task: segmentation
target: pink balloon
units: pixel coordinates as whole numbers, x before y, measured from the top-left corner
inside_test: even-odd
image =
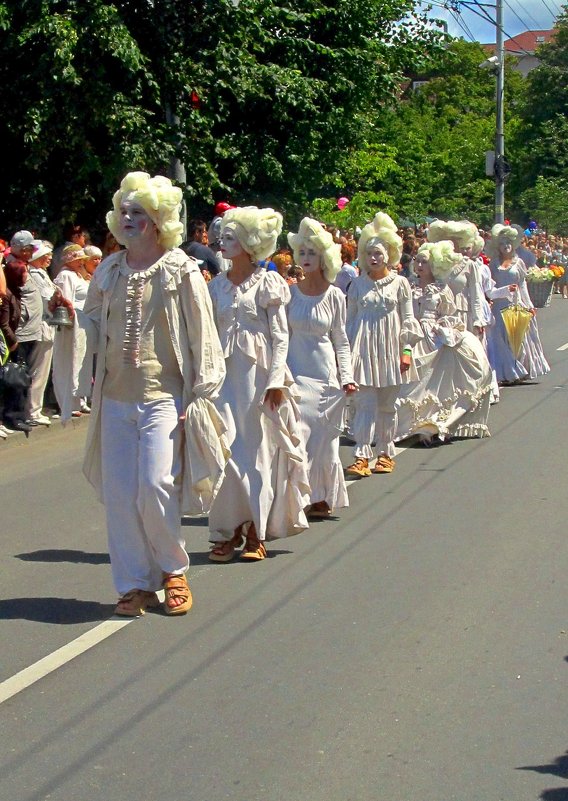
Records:
[[[344,209],[346,205],[350,202],[348,198],[344,197],[340,197],[337,201],[337,206],[340,211]]]

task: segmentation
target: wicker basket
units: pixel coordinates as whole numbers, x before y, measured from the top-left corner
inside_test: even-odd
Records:
[[[550,306],[554,281],[536,282],[527,281],[527,286],[529,294],[535,308],[541,308]]]

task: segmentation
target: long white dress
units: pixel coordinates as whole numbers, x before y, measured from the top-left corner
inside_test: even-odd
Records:
[[[495,298],[493,308],[495,322],[488,332],[488,350],[490,361],[496,372],[497,380],[501,382],[514,382],[528,377],[533,378],[549,373],[550,369],[543,350],[539,335],[536,317],[533,317],[523,343],[518,359],[514,355],[510,347],[501,312],[510,304],[506,299]],[[493,260],[490,265],[493,278],[498,288],[517,283],[518,289],[518,303],[525,308],[532,309],[533,305],[529,295],[526,283],[526,268],[524,262],[516,255],[508,268],[501,267],[497,259]]]
[[[413,287],[413,299],[415,314],[424,332],[424,337],[415,350],[414,356],[421,376],[421,381],[399,400],[397,439],[419,434],[426,439],[436,436],[443,440],[450,436],[465,437],[489,437],[488,420],[491,386],[491,368],[484,348],[477,336],[466,330],[462,319],[456,315],[454,299],[449,287],[433,282],[424,288]]]
[[[325,501],[331,510],[349,506],[344,476],[339,454],[339,437],[342,427],[342,415],[345,403],[344,385],[353,382],[350,347],[345,330],[346,312],[345,298],[341,290],[330,285],[323,294],[312,296],[304,295],[297,284],[291,287],[291,300],[287,308],[290,333],[288,364],[299,390],[300,428],[307,452],[311,503]]]
[[[484,311],[484,297],[482,287],[482,279],[477,264],[471,259],[464,256],[461,262],[453,268],[445,281],[454,295],[457,313],[467,330],[476,333],[474,328],[483,328],[485,316]]]
[[[372,443],[376,443],[378,451],[392,458],[395,454],[394,440],[397,426],[396,399],[402,385],[419,379],[414,361],[407,372],[401,372],[400,361],[404,348],[413,346],[423,338],[423,332],[413,313],[410,283],[392,270],[384,278],[374,281],[365,273],[352,281],[348,292],[347,331],[352,353],[353,377],[360,387],[354,398],[354,412],[352,424],[352,435],[355,440],[354,456],[367,459],[373,458]]]
[[[228,430],[227,435],[232,454],[226,466],[224,478],[209,515],[210,541],[217,542],[230,539],[240,524],[253,520],[259,540],[279,538],[298,533],[309,525],[303,510],[309,503],[309,488],[305,455],[298,430],[299,413],[295,400],[297,393],[286,365],[289,338],[285,307],[291,298],[288,285],[278,273],[257,268],[251,276],[238,286],[233,284],[227,273],[221,273],[208,284],[226,363],[226,376],[216,404]],[[264,401],[267,390],[273,388],[282,389],[286,398],[278,410],[271,410]]]

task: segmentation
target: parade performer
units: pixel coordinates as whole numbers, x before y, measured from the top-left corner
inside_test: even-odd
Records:
[[[424,338],[417,346],[413,355],[422,377],[417,385],[409,387],[410,392],[400,399],[398,439],[417,434],[426,444],[436,437],[443,441],[451,437],[480,437],[489,436],[487,421],[489,411],[491,384],[491,370],[483,345],[477,336],[466,330],[463,321],[457,314],[453,295],[445,282],[446,277],[462,259],[462,254],[456,253],[452,242],[442,241],[436,243],[425,243],[418,250],[415,267],[419,282],[413,289],[414,311],[424,333]]]
[[[392,220],[387,214],[379,212],[371,223],[364,227],[358,243],[358,263],[362,274],[351,282],[348,293],[347,330],[352,352],[353,376],[360,388],[354,397],[355,405],[352,427],[355,461],[345,470],[348,475],[360,477],[370,476],[369,460],[373,458],[372,445],[375,441],[378,457],[374,469],[375,473],[391,473],[395,466],[395,449],[394,442],[397,426],[396,401],[401,385],[418,378],[411,356],[413,346],[424,337],[422,331],[414,315],[409,281],[394,270],[399,263],[402,250],[402,241]]]
[[[533,317],[523,342],[518,359],[512,352],[501,313],[510,303],[507,299],[496,298],[493,307],[495,322],[488,332],[488,352],[499,382],[505,384],[515,383],[531,378],[536,378],[549,372],[550,368],[544,354],[538,331],[534,307],[527,289],[525,264],[515,252],[522,240],[522,233],[512,226],[497,224],[491,230],[491,238],[486,244],[485,251],[491,259],[490,267],[492,275],[497,287],[517,285],[516,302],[531,312]]]
[[[223,482],[209,516],[210,538],[213,544],[209,558],[215,562],[229,562],[245,539],[240,559],[257,562],[267,556],[265,541],[297,533],[308,526],[304,508],[310,503],[305,458],[297,425],[298,411],[294,398],[296,391],[286,363],[288,348],[288,329],[285,308],[290,299],[290,290],[284,279],[275,271],[267,271],[257,264],[273,253],[282,225],[282,216],[270,208],[243,207],[226,210],[221,225],[221,251],[224,258],[231,261],[231,268],[212,279],[209,287],[226,362],[227,376],[216,403],[227,427],[231,453]]]
[[[430,224],[427,237],[429,242],[434,243],[444,240],[452,242],[456,251],[462,255],[462,259],[454,267],[447,277],[446,281],[454,296],[458,314],[463,321],[466,329],[474,333],[481,338],[484,330],[484,306],[483,293],[479,271],[471,256],[472,251],[478,232],[477,227],[468,221],[447,221],[437,220]]]
[[[311,494],[308,517],[328,517],[332,511],[349,505],[342,465],[339,456],[339,438],[345,395],[357,391],[352,375],[351,354],[345,329],[346,313],[345,298],[341,289],[332,285],[341,267],[341,246],[333,241],[333,237],[317,221],[306,217],[301,221],[298,232],[288,234],[288,241],[293,250],[295,263],[301,266],[305,277],[303,281],[291,287],[291,300],[287,308],[290,336],[288,364],[299,390],[300,426],[307,453]]]
[[[165,588],[165,612],[173,616],[187,612],[193,602],[185,575],[189,562],[180,528],[180,515],[206,512],[220,482],[227,454],[221,421],[211,401],[218,392],[225,374],[224,361],[214,321],[208,291],[196,262],[177,247],[183,239],[179,213],[182,194],[167,178],[136,172],[127,174],[113,198],[113,210],[106,215],[109,229],[126,250],[111,254],[99,265],[90,282],[84,311],[100,328],[96,378],[84,470],[105,504],[112,573],[120,597],[115,613],[135,617],[159,603],[155,590]]]

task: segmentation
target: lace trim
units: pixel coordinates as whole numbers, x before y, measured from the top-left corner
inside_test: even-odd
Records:
[[[147,282],[160,268],[160,262],[158,262],[146,270],[137,272],[133,271],[128,277],[127,282],[125,316],[126,316],[125,331],[123,346],[123,361],[126,366],[140,367],[140,346],[142,323],[142,304],[145,287]]]

